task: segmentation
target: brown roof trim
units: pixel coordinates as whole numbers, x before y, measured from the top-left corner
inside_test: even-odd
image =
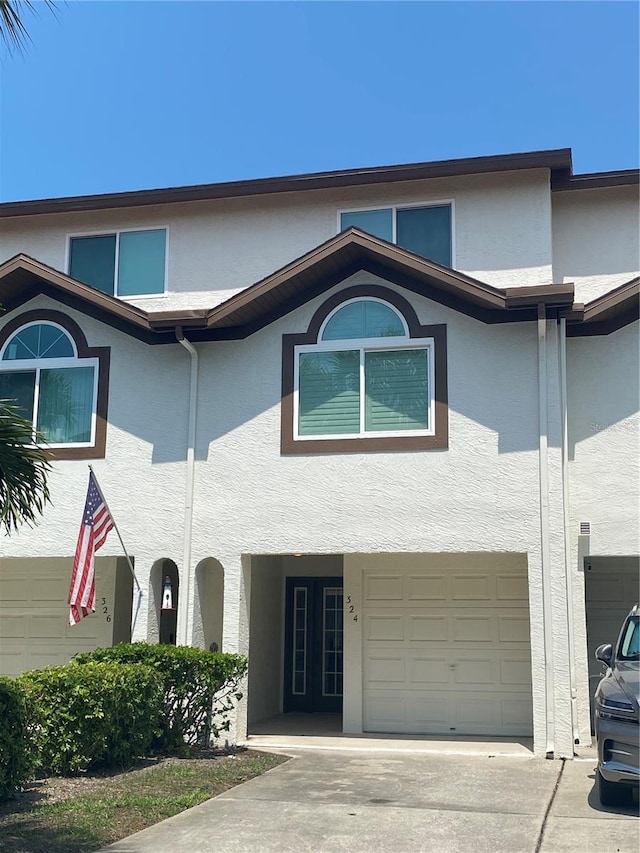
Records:
[[[193,340],[209,339],[212,332],[237,330],[233,337],[246,337],[360,270],[366,271],[488,323],[536,319],[538,303],[567,307],[572,304],[574,288],[572,284],[503,289],[496,288],[464,274],[430,261],[355,228],[349,228],[285,267],[237,294],[208,312],[206,320],[208,332],[194,332]]]
[[[574,305],[572,311],[567,314],[567,336],[572,337],[594,335],[607,335],[635,321],[640,319],[640,277],[636,277],[584,305]]]
[[[571,149],[564,148],[531,152],[456,159],[400,165],[353,169],[178,187],[126,192],[0,203],[0,218],[6,217],[120,208],[238,197],[333,188],[484,173],[543,168],[570,174],[572,167]]]
[[[170,333],[158,334],[152,326],[147,312],[84,284],[24,254],[19,254],[0,265],[0,305],[8,312],[15,310],[39,294],[44,294],[122,331],[148,343],[175,342],[175,336]],[[181,318],[178,322],[186,324],[186,320]]]
[[[354,228],[350,228],[210,310],[203,309],[148,312],[92,288],[26,255],[18,255],[0,266],[0,306],[10,313],[41,293],[149,344],[176,343],[175,328],[181,326],[191,341],[229,340],[245,338],[342,282],[355,272],[364,271],[486,323],[520,322],[537,319],[537,305],[544,304],[554,313],[566,317],[569,325],[568,334],[606,334],[638,318],[638,277],[585,306],[573,304],[574,284],[556,284],[500,289],[425,259]]]
[[[633,185],[637,185],[640,181],[640,169],[626,170],[574,175],[558,172],[552,172],[551,187],[553,192],[587,189],[606,188]]]

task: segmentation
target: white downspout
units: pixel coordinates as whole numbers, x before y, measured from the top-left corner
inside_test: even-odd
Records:
[[[568,411],[567,388],[566,333],[566,317],[560,319],[559,351],[560,387],[562,430],[562,482],[563,498],[566,594],[568,642],[568,655],[572,725],[572,736],[574,743],[579,742],[579,732],[577,716],[577,694],[575,652],[574,617],[574,605],[572,571],[570,525],[568,466]]]
[[[538,309],[538,367],[539,389],[539,489],[541,545],[541,568],[543,603],[543,622],[545,669],[545,697],[546,753],[548,757],[553,757],[554,749],[554,723],[552,611],[550,576],[549,502],[548,467],[548,445],[547,426],[548,422],[547,401],[547,345],[546,312],[544,304],[539,304]]]
[[[197,351],[191,342],[185,339],[182,328],[178,326],[175,330],[177,340],[190,354],[190,380],[185,493],[182,572],[179,590],[178,605],[177,645],[190,645],[191,641],[190,607],[191,555],[192,535],[195,455],[198,379],[198,356]]]

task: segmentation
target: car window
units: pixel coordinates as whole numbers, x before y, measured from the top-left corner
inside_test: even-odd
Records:
[[[632,616],[629,621],[623,634],[620,650],[620,659],[640,659],[640,616]]]

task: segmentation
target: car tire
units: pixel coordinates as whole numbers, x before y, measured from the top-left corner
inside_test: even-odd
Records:
[[[616,806],[625,803],[628,799],[628,795],[630,790],[627,786],[617,783],[609,781],[602,776],[599,770],[597,772],[597,786],[599,799],[602,805],[607,806]]]

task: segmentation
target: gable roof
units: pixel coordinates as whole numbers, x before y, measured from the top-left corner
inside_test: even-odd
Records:
[[[24,254],[18,255],[0,266],[0,305],[8,312],[16,310],[39,294],[44,294],[149,344],[175,343],[177,327],[192,341],[244,339],[361,270],[367,272],[486,323],[520,322],[536,320],[539,304],[545,305],[550,316],[567,316],[569,335],[606,334],[638,318],[640,278],[635,278],[588,304],[573,304],[574,286],[570,284],[498,288],[426,259],[355,228],[351,227],[270,275],[244,289],[211,309],[173,310],[148,312],[86,285]]]
[[[417,256],[406,250],[354,228],[349,228],[277,271],[210,309],[148,312],[94,289],[26,255],[18,255],[0,266],[0,303],[8,311],[13,311],[37,295],[43,293],[148,343],[175,343],[175,330],[179,325],[188,338],[195,341],[245,338],[359,271],[365,271],[487,323],[518,321],[535,319],[539,303],[555,308],[570,308],[573,302],[573,284],[498,289],[464,274]]]
[[[149,343],[160,342],[151,326],[148,313],[125,302],[82,283],[24,254],[19,254],[0,265],[0,306],[7,312],[14,311],[40,294],[44,294],[66,305]],[[175,336],[171,335],[166,342],[175,342]]]
[[[353,227],[342,232],[301,257],[207,312],[206,326],[223,336],[224,330],[236,331],[235,337],[251,334],[359,271],[365,271],[487,323],[532,319],[536,318],[538,303],[569,306],[573,303],[573,284],[539,287],[519,287],[499,289],[459,272],[425,259]]]
[[[640,319],[640,277],[636,277],[584,305],[576,304],[567,316],[567,334],[571,337],[589,335],[605,335],[617,330],[630,323]]]

